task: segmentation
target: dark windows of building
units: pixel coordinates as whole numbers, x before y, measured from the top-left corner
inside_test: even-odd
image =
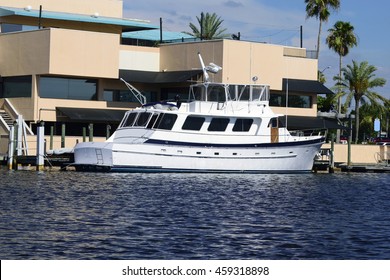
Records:
[[[32,85],[32,76],[18,76],[16,77],[4,77],[0,79],[0,97],[3,98],[27,97],[31,97]]]
[[[60,78],[58,77],[40,77],[40,97],[45,98],[67,99],[82,100],[97,100],[97,80],[91,79]]]
[[[287,106],[289,107],[298,108],[311,108],[312,106],[312,97],[307,95],[301,95],[291,94],[289,95],[288,96],[288,102]],[[281,94],[275,93],[270,94],[270,98],[269,102],[270,106],[279,107],[285,107],[286,105],[286,95],[285,93]]]
[[[230,118],[213,118],[210,123],[209,128],[208,126],[208,131],[218,131],[220,132],[225,131],[228,124],[230,120],[228,119]]]
[[[7,33],[24,31],[37,30],[38,28],[38,26],[32,26],[16,24],[5,23],[1,23],[0,26],[1,33]]]
[[[185,121],[182,127],[183,130],[188,130],[199,131],[201,128],[205,120],[205,118],[204,117],[192,116],[188,116]]]
[[[104,101],[113,102],[128,102],[139,103],[137,99],[129,90],[120,90],[110,89],[106,89],[104,90],[103,99]],[[156,99],[157,93],[155,92],[142,92],[142,93],[146,98],[148,103],[149,102],[153,102],[157,101],[157,97]]]
[[[246,119],[238,118],[235,123],[233,127],[233,131],[236,132],[248,132],[250,129],[253,123],[253,119]]]

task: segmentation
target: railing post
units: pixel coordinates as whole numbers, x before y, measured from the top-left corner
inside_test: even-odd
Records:
[[[61,148],[65,148],[65,141],[66,127],[65,123],[62,123],[61,134]]]
[[[50,141],[49,146],[50,150],[53,150],[53,146],[54,132],[54,128],[52,125],[50,128]]]
[[[110,125],[106,125],[106,138],[107,140],[110,136],[111,126]]]
[[[11,170],[13,169],[14,160],[15,148],[15,127],[13,124],[11,127],[10,125],[9,139],[8,156],[8,160],[7,165],[8,163],[8,169]]]
[[[334,140],[335,138],[333,132],[331,135],[331,146],[330,153],[329,157],[330,155],[330,160],[329,173],[334,173]]]
[[[89,142],[93,142],[93,123],[90,123],[89,126]]]
[[[44,149],[45,145],[44,140],[44,122],[41,121],[38,126],[37,129],[37,145],[36,164],[36,170],[38,171],[42,171],[44,168],[44,154],[45,150]]]

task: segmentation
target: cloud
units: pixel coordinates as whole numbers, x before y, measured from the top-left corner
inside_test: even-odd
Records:
[[[240,2],[234,1],[229,0],[231,1],[228,1],[224,2],[224,6],[234,8],[241,7],[245,6]]]

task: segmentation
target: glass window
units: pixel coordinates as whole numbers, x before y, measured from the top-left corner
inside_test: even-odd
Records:
[[[24,31],[37,30],[38,28],[38,26],[33,26],[16,24],[2,23],[1,24],[1,33],[9,33],[13,32]]]
[[[147,128],[151,129],[154,125],[156,121],[158,116],[160,115],[158,114],[153,114],[153,115],[149,122],[147,126]]]
[[[46,77],[40,77],[40,97],[45,98],[71,99],[80,100],[97,100],[97,81],[92,79],[74,79],[68,78]]]
[[[307,95],[289,95],[288,98],[288,107],[299,108],[311,108],[312,106],[312,97]],[[269,102],[270,106],[279,107],[285,107],[286,105],[286,95],[284,94],[272,94],[271,93]]]
[[[129,127],[132,126],[137,115],[137,113],[130,113],[127,118],[125,124],[123,126]]]
[[[31,97],[32,85],[32,76],[20,76],[18,77],[6,77],[2,78],[2,84],[0,81],[0,97],[3,98],[25,97]]]
[[[168,114],[164,113],[166,114],[160,114],[160,115],[157,120],[155,126],[154,124],[154,128],[162,129],[167,130],[171,130],[177,118],[177,115],[173,114]]]
[[[208,131],[225,131],[227,126],[229,122],[229,119],[227,118],[213,118],[210,123],[209,128],[208,126]]]
[[[138,101],[132,93],[128,90],[123,90],[105,89],[103,95],[103,99],[104,101],[113,102],[128,102],[139,103]],[[148,102],[152,102],[157,101],[157,93],[155,92],[142,92],[142,94],[146,97],[147,101]]]
[[[253,119],[237,119],[233,127],[233,131],[238,132],[248,132],[250,129],[253,123]]]
[[[151,114],[152,113],[148,113],[144,112],[139,114],[137,119],[134,124],[134,126],[137,126],[142,127],[146,126],[147,123]]]
[[[188,116],[185,121],[182,127],[183,130],[190,130],[199,131],[201,128],[205,120],[205,118],[203,117],[192,116]]]

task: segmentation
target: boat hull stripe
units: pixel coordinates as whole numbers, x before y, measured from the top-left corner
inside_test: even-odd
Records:
[[[177,141],[171,141],[155,139],[149,139],[143,143],[149,144],[164,145],[176,146],[199,147],[208,147],[213,148],[211,147],[226,148],[269,148],[286,147],[290,147],[315,144],[323,143],[325,138],[321,136],[321,138],[311,140],[301,141],[288,142],[268,143],[243,144],[228,144],[206,143],[185,142]]]

